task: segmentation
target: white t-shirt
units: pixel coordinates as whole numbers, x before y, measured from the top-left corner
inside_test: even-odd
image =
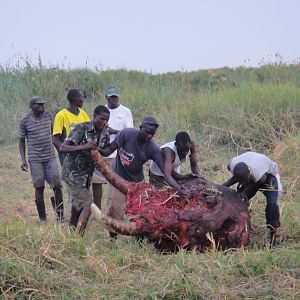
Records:
[[[117,130],[121,130],[125,128],[132,128],[133,126],[133,118],[130,109],[122,105],[120,105],[116,108],[115,109],[111,109],[106,105],[110,112],[110,116],[108,124],[108,126],[112,128]],[[112,134],[114,135],[110,135],[110,144],[114,141],[116,134]],[[112,158],[116,157],[117,151],[115,151],[108,157]]]
[[[269,157],[263,154],[258,153],[254,152],[247,152],[245,153],[240,155],[236,157],[235,157],[231,160],[229,165],[231,173],[233,174],[235,166],[239,163],[241,162],[246,163],[249,169],[250,173],[251,179],[255,182],[259,181],[265,173],[268,173],[273,175],[277,178],[278,182],[278,189],[281,193],[282,187],[278,170],[278,166],[276,162],[272,161]]]
[[[178,173],[180,173],[180,167],[184,162],[185,164],[187,156],[191,155],[190,150],[188,153],[186,157],[181,160],[180,159],[175,145],[175,141],[167,143],[160,147],[160,149],[166,148],[166,147],[171,149],[175,154],[175,159],[172,165],[174,171]],[[150,171],[154,174],[158,176],[164,176],[157,164],[153,161],[152,161],[150,165]]]

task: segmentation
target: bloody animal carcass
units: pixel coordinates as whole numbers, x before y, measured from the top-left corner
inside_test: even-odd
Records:
[[[92,155],[96,168],[102,172],[109,182],[126,195],[126,205],[125,212],[129,221],[115,220],[102,213],[96,205],[92,205],[92,212],[95,218],[111,228],[116,232],[125,235],[137,236],[145,238],[152,242],[157,249],[168,252],[174,252],[181,248],[192,249],[202,252],[208,248],[225,249],[239,248],[248,245],[249,240],[250,220],[247,203],[242,201],[237,192],[223,186],[217,185],[202,178],[194,178],[181,182],[190,193],[189,198],[181,198],[172,188],[158,189],[146,183],[130,183],[118,176],[105,163],[98,151],[92,151]]]

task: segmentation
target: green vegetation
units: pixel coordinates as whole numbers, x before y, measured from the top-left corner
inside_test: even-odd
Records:
[[[46,68],[41,64],[35,67],[29,65],[24,69],[0,68],[0,116],[2,123],[0,132],[0,299],[300,299],[300,178],[299,174],[300,156],[300,64],[286,65],[279,63],[258,68],[215,69],[186,73],[171,73],[158,75],[122,70],[77,70],[54,68]],[[60,227],[53,220],[45,227],[38,226],[34,203],[30,175],[21,172],[17,146],[19,120],[28,110],[28,99],[33,95],[39,95],[48,99],[47,108],[54,114],[66,104],[66,90],[75,87],[84,89],[88,96],[85,108],[90,114],[96,105],[105,103],[103,92],[106,86],[112,83],[120,84],[122,91],[122,102],[132,110],[136,127],[145,115],[153,114],[161,124],[157,136],[158,142],[162,143],[173,138],[177,131],[186,129],[197,142],[198,156],[203,173],[208,179],[221,183],[229,176],[226,167],[229,157],[250,149],[265,152],[279,163],[285,192],[279,202],[282,220],[279,236],[279,246],[272,251],[268,249],[268,233],[265,227],[264,209],[266,200],[260,194],[252,200],[251,212],[252,218],[251,241],[249,248],[234,252],[220,252],[213,250],[204,254],[182,251],[173,255],[159,255],[151,244],[144,243],[140,246],[133,238],[121,237],[114,243],[110,242],[103,226],[92,221],[84,238],[68,232],[67,227]],[[49,200],[46,208],[49,216],[53,216]],[[46,199],[50,197],[51,191],[47,188]]]

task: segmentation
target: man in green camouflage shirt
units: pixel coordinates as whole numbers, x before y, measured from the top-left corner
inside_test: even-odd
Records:
[[[79,232],[83,234],[90,216],[90,207],[93,202],[92,192],[90,188],[92,176],[94,171],[93,161],[89,150],[95,150],[98,148],[104,148],[109,145],[110,138],[108,130],[106,129],[110,114],[109,110],[104,105],[100,105],[95,108],[92,122],[83,123],[77,124],[73,130],[60,147],[60,152],[67,154],[63,164],[62,174],[62,178],[67,184],[69,188],[72,204],[70,223],[70,227],[76,228],[79,221]]]

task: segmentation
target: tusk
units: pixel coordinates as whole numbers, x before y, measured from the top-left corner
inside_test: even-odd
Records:
[[[108,226],[118,233],[120,234],[133,236],[135,235],[139,235],[139,234],[136,223],[134,222],[116,220],[102,213],[100,209],[93,203],[91,205],[91,210],[92,214],[97,221],[104,224],[104,225]]]
[[[91,153],[92,158],[94,162],[95,168],[101,172],[110,184],[111,184],[118,190],[122,193],[126,195],[127,195],[128,191],[128,186],[129,182],[125,180],[115,173],[107,164],[104,160],[101,154],[96,150],[92,150]]]
[[[91,211],[93,216],[97,221],[102,223],[102,215],[103,215],[101,210],[93,203],[91,205]]]

